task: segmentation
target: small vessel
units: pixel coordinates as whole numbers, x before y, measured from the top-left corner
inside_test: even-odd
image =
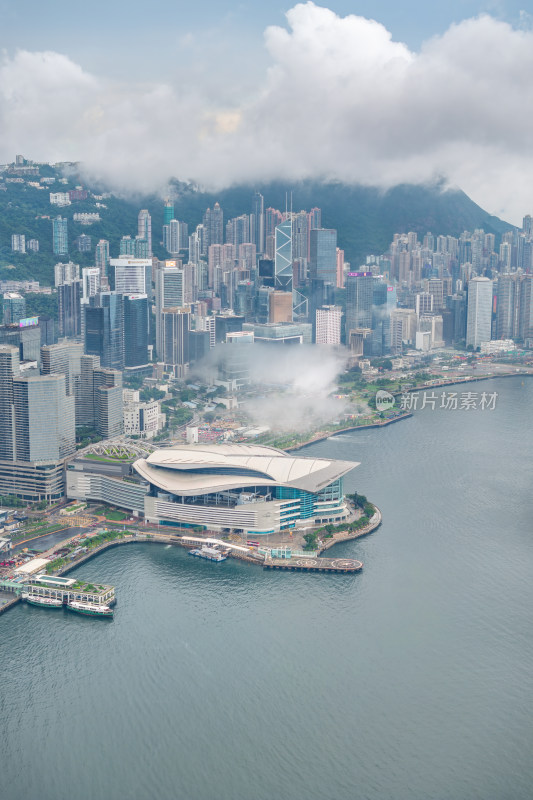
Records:
[[[28,593],[25,597],[27,603],[35,606],[47,608],[61,608],[63,605],[63,601],[60,599],[40,596],[38,595],[29,595]]]
[[[204,545],[200,548],[189,551],[189,554],[197,557],[212,561],[219,562],[226,560],[227,556],[222,553],[215,547],[209,547],[208,545]]]
[[[67,608],[70,610],[81,614],[98,617],[113,617],[113,609],[106,605],[76,601],[71,601],[67,603]]]

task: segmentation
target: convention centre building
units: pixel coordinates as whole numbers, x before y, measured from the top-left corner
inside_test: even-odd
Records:
[[[133,462],[133,468],[147,488],[144,498],[144,516],[147,521],[173,525],[203,526],[211,530],[222,531],[233,530],[256,535],[276,533],[282,530],[344,520],[349,514],[344,495],[343,478],[359,463],[321,458],[297,456],[271,447],[249,444],[200,444],[160,449]]]

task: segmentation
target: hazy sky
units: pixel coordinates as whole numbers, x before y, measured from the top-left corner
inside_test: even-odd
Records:
[[[527,3],[457,0],[433,5],[419,0],[359,2],[331,0],[326,7],[311,3],[198,2],[97,0],[81,5],[61,0],[45,3],[34,0],[0,1],[0,161],[12,160],[16,151],[36,160],[84,160],[91,175],[108,180],[116,189],[159,189],[170,175],[217,187],[241,180],[259,181],[271,178],[331,177],[385,186],[402,181],[426,181],[442,175],[465,190],[486,209],[516,222],[533,210],[532,154],[533,114],[533,36]]]

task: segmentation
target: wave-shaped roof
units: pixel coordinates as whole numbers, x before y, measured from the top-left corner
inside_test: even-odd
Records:
[[[137,460],[133,465],[136,471],[144,478],[165,491],[186,496],[248,487],[281,485],[315,493],[321,490],[356,467],[359,462],[353,462],[310,457],[296,456],[271,447],[249,444],[201,444],[159,449],[146,458]]]

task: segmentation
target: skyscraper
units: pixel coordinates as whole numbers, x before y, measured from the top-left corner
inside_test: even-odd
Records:
[[[65,282],[58,286],[58,325],[60,337],[68,337],[75,338],[81,336],[82,325],[81,320],[81,309],[82,281],[78,279],[67,282]]]
[[[251,235],[251,240],[256,246],[256,251],[263,254],[265,245],[264,206],[264,199],[262,195],[256,191],[252,198],[251,217],[250,221]]]
[[[147,209],[142,209],[138,215],[138,239],[144,239],[147,243],[147,258],[152,258],[152,240],[151,217]]]
[[[346,342],[348,343],[351,330],[359,328],[371,328],[372,320],[373,290],[373,277],[371,272],[351,272],[346,274],[346,280],[345,284],[346,288]]]
[[[164,203],[164,212],[163,225],[169,225],[171,220],[174,220],[174,204],[167,198]]]
[[[470,280],[468,284],[467,319],[466,345],[472,345],[475,350],[484,342],[491,341],[491,326],[493,291],[493,285],[490,279],[483,277],[477,277]]]
[[[333,229],[314,228],[310,230],[310,278],[323,279],[325,283],[329,283],[336,287],[337,281],[337,231]]]
[[[56,288],[63,283],[79,279],[80,275],[80,265],[70,261],[66,263],[60,262],[55,265],[54,270],[54,279]]]
[[[203,223],[205,234],[204,251],[205,253],[210,244],[223,244],[224,236],[223,212],[218,202],[217,201],[212,209],[208,208],[205,213]]]
[[[16,460],[26,462],[56,462],[75,452],[75,432],[74,397],[66,395],[65,386],[65,376],[61,374],[13,378],[13,401],[15,420],[15,444]]]
[[[162,333],[161,329],[162,321],[162,312],[163,308],[178,307],[184,306],[184,271],[167,263],[167,265],[158,269],[155,275],[155,299],[156,321],[156,347],[158,358],[162,359]]]
[[[514,273],[510,274],[502,274],[498,277],[496,290],[497,300],[495,338],[502,339],[506,339],[513,338],[518,335],[518,305],[517,301],[519,296],[519,273]]]
[[[120,242],[119,251],[120,257],[127,256],[135,257],[136,240],[129,236],[130,235],[126,235],[121,238]]]
[[[53,229],[53,253],[56,255],[68,255],[68,220],[59,216],[52,221]]]
[[[149,313],[148,298],[146,294],[125,294],[123,298],[124,304],[124,363],[126,368],[148,364],[149,322]]]
[[[95,390],[96,418],[96,427],[98,432],[105,440],[122,434],[124,430],[123,413],[123,395],[122,384],[114,386],[104,385],[97,386]]]
[[[25,310],[26,304],[25,298],[17,292],[6,292],[3,296],[3,324],[13,324],[17,323],[26,316]]]
[[[1,344],[0,349],[0,460],[12,460],[14,455],[14,442],[13,438],[14,422],[13,393],[13,378],[19,375],[20,369],[19,347]]]
[[[76,387],[78,386],[81,372],[81,359],[83,355],[83,343],[65,341],[48,346],[41,347],[41,367],[43,375],[60,374],[65,376],[65,386],[66,394],[70,396],[75,394]]]
[[[97,294],[100,289],[100,281],[101,273],[99,268],[95,267],[82,268],[82,298],[85,303],[89,297]]]
[[[110,265],[114,270],[115,292],[122,294],[144,294],[148,295],[151,291],[151,280],[152,260],[148,258],[144,259],[140,258],[123,258],[110,260]]]
[[[109,246],[109,240],[101,239],[97,244],[95,250],[95,267],[99,268],[101,276],[102,282],[104,278],[107,278],[110,257]]]
[[[288,291],[292,292],[293,284],[292,249],[292,219],[287,219],[275,227],[275,257],[274,261],[275,279],[275,284],[274,288],[281,291]]]
[[[101,292],[97,295],[89,298],[89,305],[85,305],[85,354],[99,356],[102,367],[119,371],[124,369],[124,309],[123,296],[113,292]]]
[[[162,359],[166,368],[172,371],[179,378],[186,376],[189,363],[189,345],[190,311],[189,306],[180,308],[163,308],[162,313]]]
[[[339,345],[341,340],[341,330],[342,308],[335,306],[327,306],[316,310],[316,344]]]

